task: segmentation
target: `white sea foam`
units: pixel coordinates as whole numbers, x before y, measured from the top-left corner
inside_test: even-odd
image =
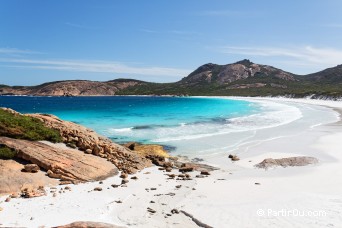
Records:
[[[253,131],[261,129],[270,128],[288,124],[302,117],[301,111],[296,107],[288,105],[271,102],[261,102],[258,104],[262,106],[262,111],[259,113],[246,116],[228,119],[226,124],[221,125],[210,123],[190,125],[183,126],[182,128],[176,127],[172,129],[168,129],[166,133],[160,128],[157,136],[152,142],[163,143],[181,140],[188,140],[209,137],[213,136],[239,132],[249,131]]]
[[[130,128],[122,128],[114,129],[116,128],[111,128],[107,130],[109,134],[110,133],[123,132],[128,132],[132,131],[133,127],[128,127]]]

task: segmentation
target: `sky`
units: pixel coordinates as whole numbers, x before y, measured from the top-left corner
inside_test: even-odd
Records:
[[[78,79],[104,81],[120,78],[131,78],[155,82],[174,82],[186,76],[198,67],[206,63],[226,64],[236,62],[243,59],[249,59],[253,62],[273,66],[297,74],[306,74],[316,72],[342,63],[342,0],[288,0],[284,1],[270,0],[154,0],[43,0],[0,0],[0,84],[13,85],[35,85],[50,81]]]

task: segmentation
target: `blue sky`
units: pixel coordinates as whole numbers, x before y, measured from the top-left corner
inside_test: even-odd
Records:
[[[201,65],[209,62],[223,64],[235,62],[246,58],[257,63],[271,65],[298,74],[312,73],[342,63],[342,0],[289,0],[285,1],[265,0],[242,0],[236,1],[224,0],[133,0],[120,1],[116,0],[56,0],[0,0],[0,84],[17,85],[34,85],[49,81],[77,79],[85,79],[103,81],[119,78],[130,78],[158,82],[170,82],[179,80]]]

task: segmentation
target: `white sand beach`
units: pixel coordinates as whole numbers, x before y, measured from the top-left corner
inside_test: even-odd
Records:
[[[126,227],[200,227],[186,213],[190,214],[197,220],[211,227],[251,227],[342,227],[342,126],[338,111],[342,112],[342,102],[304,99],[268,98],[233,98],[261,102],[271,102],[297,106],[302,112],[302,117],[290,123],[253,132],[253,138],[225,152],[219,151],[212,156],[201,156],[205,163],[220,168],[204,178],[196,178],[197,172],[191,172],[192,180],[172,180],[156,167],[148,168],[137,174],[138,180],[129,179],[127,187],[112,188],[111,184],[120,184],[121,179],[117,176],[106,179],[102,184],[98,182],[70,185],[71,190],[63,190],[64,186],[57,186],[57,192],[61,190],[55,198],[49,190],[47,196],[27,199],[15,198],[5,203],[6,196],[0,197],[0,227],[48,227],[62,225],[77,221],[87,221],[104,222]],[[318,164],[301,167],[274,168],[266,170],[253,167],[266,158],[283,158],[295,156],[310,156],[319,159]],[[224,144],[224,134],[210,139],[195,139],[186,143],[196,143],[197,147],[205,144],[219,142]],[[234,162],[227,158],[230,153],[238,155],[241,160]],[[95,187],[101,187],[103,191],[93,191]],[[148,208],[155,210],[155,214],[148,212]],[[179,213],[172,213],[172,209],[177,209]],[[175,175],[180,173],[174,170]]]

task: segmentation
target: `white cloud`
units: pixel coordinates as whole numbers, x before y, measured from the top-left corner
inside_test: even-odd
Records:
[[[25,50],[14,48],[0,48],[0,54],[37,54],[41,52],[37,52],[29,50]]]
[[[136,75],[161,76],[171,76],[179,78],[188,75],[190,72],[190,70],[174,68],[162,67],[146,67],[130,66],[126,64],[118,62],[100,61],[71,60],[38,60],[28,59],[6,58],[0,58],[0,62],[7,63],[12,63],[11,67],[38,69],[70,71],[88,72],[107,73],[133,74]]]
[[[288,63],[292,61],[300,61],[300,64],[305,65],[312,65],[325,67],[340,64],[342,64],[342,50],[335,49],[331,48],[318,48],[310,46],[300,47],[285,48],[269,47],[248,47],[228,46],[224,46],[217,49],[219,52],[229,54],[238,55],[242,55],[246,57],[271,57],[269,58],[278,57],[283,58],[284,62]]]

